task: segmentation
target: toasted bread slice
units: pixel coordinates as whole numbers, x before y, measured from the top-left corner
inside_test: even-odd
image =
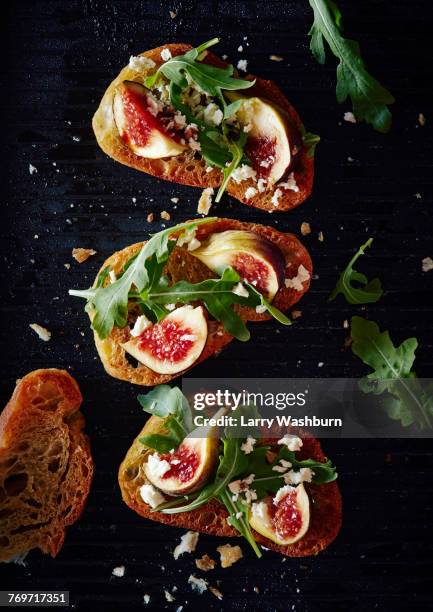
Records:
[[[158,374],[142,364],[133,365],[125,350],[121,345],[130,339],[129,326],[122,328],[114,327],[108,338],[101,340],[98,335],[94,334],[96,348],[107,373],[114,377],[140,385],[149,386],[165,383],[183,374],[187,370],[174,374]],[[222,218],[215,221],[198,226],[196,236],[201,242],[213,233],[233,229],[249,230],[263,236],[278,246],[283,253],[286,263],[286,278],[293,278],[297,273],[299,266],[303,265],[311,277],[312,263],[308,252],[294,235],[280,232],[271,227]],[[209,278],[216,278],[214,274],[185,247],[175,247],[167,263],[165,273],[169,275],[173,283],[183,279],[196,283]],[[216,354],[233,339],[219,322],[209,320],[207,341],[199,358],[191,367]],[[309,288],[310,280],[304,283],[302,292],[284,286],[280,288],[273,301],[273,305],[284,311],[296,303]],[[108,266],[118,275],[127,261],[140,250],[144,242],[132,245],[111,255],[104,263],[100,272]],[[267,315],[258,313],[252,308],[239,307],[238,312],[244,321],[254,321],[268,319]],[[131,324],[138,314],[131,310],[129,314]]]
[[[82,397],[76,381],[63,369],[34,370],[19,381],[9,402],[0,416],[0,561],[6,561],[37,548],[56,557],[64,542],[66,527],[75,522],[82,512],[88,495],[93,473],[93,465],[88,437],[83,433],[84,419],[79,410]]]
[[[137,71],[127,65],[108,87],[93,118],[93,129],[99,145],[106,154],[123,164],[152,175],[173,182],[204,188],[209,187],[218,188],[222,181],[222,172],[216,167],[210,172],[205,171],[207,164],[201,157],[189,149],[181,155],[159,159],[150,159],[138,156],[127,146],[121,138],[115,123],[113,112],[113,98],[116,88],[125,80],[143,83],[145,78],[157,70],[162,63],[161,53],[163,49],[169,49],[173,57],[185,53],[193,47],[187,44],[168,44],[140,54],[156,62],[156,67]],[[282,188],[277,207],[271,200],[278,185],[262,193],[258,192],[254,197],[247,199],[244,194],[248,188],[256,186],[252,178],[238,183],[232,180],[228,184],[227,192],[235,198],[247,205],[268,211],[287,211],[301,204],[310,194],[312,190],[314,171],[314,158],[309,155],[307,146],[303,146],[297,157],[296,165],[293,170],[298,192]],[[280,107],[287,115],[296,128],[301,131],[302,123],[298,114],[274,82],[257,78],[255,85],[247,90],[247,95],[261,97]],[[209,51],[203,61],[215,65],[222,67],[228,65]],[[247,80],[253,80],[255,76],[249,75]]]
[[[211,535],[227,537],[239,536],[238,532],[227,523],[228,514],[226,508],[216,500],[212,500],[199,508],[190,512],[175,514],[165,514],[153,511],[140,497],[140,487],[148,482],[142,469],[146,455],[155,452],[143,446],[139,439],[145,435],[161,431],[162,419],[152,416],[134,441],[119,469],[119,483],[124,502],[132,509],[145,518],[172,526],[185,528]],[[262,545],[284,555],[295,557],[300,557],[318,554],[334,540],[340,531],[342,519],[342,505],[340,492],[336,481],[322,485],[304,483],[310,499],[310,522],[308,530],[304,537],[296,543],[286,546],[280,546],[253,530],[254,539]],[[299,456],[302,459],[311,458],[317,461],[324,462],[326,458],[317,439],[305,436]],[[275,444],[275,440],[260,440],[260,444]]]

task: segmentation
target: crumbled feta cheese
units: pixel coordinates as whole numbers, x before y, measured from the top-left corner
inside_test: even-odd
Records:
[[[279,465],[276,465],[272,467],[272,470],[279,473],[283,473],[287,471],[287,468],[283,466]]]
[[[195,139],[191,137],[191,138],[188,139],[188,144],[190,148],[194,151],[199,151],[201,150],[201,146],[199,142]]]
[[[239,70],[241,70],[245,72],[247,71],[247,65],[248,63],[246,59],[240,59],[237,64],[238,71]]]
[[[198,213],[203,215],[207,215],[212,205],[212,197],[214,193],[214,189],[209,187],[204,189],[199,199],[197,211]]]
[[[171,603],[175,601],[175,597],[167,590],[164,590],[164,592],[165,598],[167,602]]]
[[[255,307],[255,310],[257,314],[262,314],[267,311],[267,306],[260,304]]]
[[[131,336],[136,337],[140,336],[146,329],[152,325],[152,323],[145,315],[142,315],[138,316],[131,331]]]
[[[246,191],[245,192],[244,197],[249,200],[250,199],[252,199],[258,192],[258,190],[256,188],[252,187],[248,187]]]
[[[155,508],[166,500],[164,497],[153,485],[149,484],[145,484],[140,487],[140,495],[143,501],[147,504],[152,508]]]
[[[173,118],[175,124],[178,129],[181,129],[185,128],[186,124],[186,117],[178,111],[179,112],[176,112]]]
[[[243,51],[243,47],[244,46],[240,45],[237,50],[239,51],[237,52],[242,52]]]
[[[197,227],[196,227],[189,229],[180,234],[176,244],[180,247],[186,244],[187,244],[195,238],[196,230],[197,232]]]
[[[351,112],[345,112],[344,115],[344,121],[352,123],[356,123],[357,121],[355,115]]]
[[[171,468],[170,464],[165,460],[161,460],[160,455],[156,452],[148,456],[147,464],[147,468],[149,472],[153,478],[162,478],[166,472],[168,472]]]
[[[165,61],[167,61],[171,59],[172,57],[172,55],[169,49],[168,48],[164,48],[161,52],[160,54],[162,59]]]
[[[29,327],[37,334],[39,338],[45,342],[49,341],[51,337],[51,332],[47,329],[35,323],[31,323],[33,324],[29,324]]]
[[[179,198],[177,197],[172,197],[174,198],[170,198],[170,201],[174,203],[175,204],[177,204],[179,202]]]
[[[145,605],[149,604],[149,603],[151,599],[150,595],[148,594],[144,594],[143,598],[143,602]]]
[[[423,272],[427,272],[431,270],[433,270],[433,260],[431,257],[427,257],[422,260],[422,270]]]
[[[128,67],[133,70],[137,72],[141,72],[150,69],[154,68],[156,65],[152,59],[145,56],[130,56]]]
[[[187,251],[193,251],[200,247],[201,243],[199,240],[194,237],[189,241],[187,249],[189,250]]]
[[[253,450],[254,446],[256,442],[256,439],[251,436],[248,436],[245,442],[241,445],[241,449],[246,455],[250,454]]]
[[[199,538],[199,534],[197,532],[189,531],[184,534],[181,538],[180,544],[177,545],[172,553],[176,561],[180,555],[186,553],[190,553],[194,552]]]
[[[299,484],[303,482],[311,482],[313,477],[314,473],[310,468],[300,468],[299,471],[290,470],[284,477],[284,481],[289,485],[295,485]]]
[[[220,125],[223,119],[223,113],[216,103],[210,102],[206,107],[203,113],[204,119],[208,124],[215,125]]]
[[[245,164],[242,164],[241,166],[235,169],[231,175],[231,179],[233,179],[237,184],[250,178],[256,180],[256,171],[252,167]]]
[[[188,583],[190,584],[192,589],[197,591],[201,594],[205,591],[207,590],[208,585],[207,581],[201,578],[197,578],[194,574],[191,574],[188,579]]]
[[[288,450],[293,451],[293,452],[298,451],[302,448],[303,444],[302,439],[295,435],[287,434],[277,442],[279,445],[283,445],[287,446]]]
[[[259,178],[257,182],[257,187],[259,192],[262,193],[266,190],[266,179],[262,178]]]
[[[125,566],[119,566],[112,569],[112,575],[119,578],[124,576],[125,574]]]
[[[303,291],[303,283],[310,279],[310,274],[306,268],[301,264],[298,268],[297,276],[293,278],[289,279],[285,278],[285,284],[286,288],[292,288],[298,291]]]
[[[174,303],[170,303],[165,305],[166,309],[171,312],[171,311],[175,310],[176,306]]]
[[[247,298],[249,296],[249,292],[248,291],[242,283],[243,282],[240,282],[235,285],[231,291],[236,295]]]
[[[279,203],[279,198],[281,197],[282,193],[281,189],[277,188],[274,192],[271,199],[273,206],[278,207]]]
[[[318,235],[318,239],[321,243],[322,242],[324,241],[324,235],[322,231],[319,231]]]
[[[30,175],[32,175],[38,172],[37,168],[34,165],[30,164],[29,165],[29,171]]]
[[[292,173],[289,174],[289,175],[286,182],[282,182],[278,184],[278,187],[296,192],[299,192],[299,188],[296,182],[293,171]]]
[[[243,132],[247,133],[251,131],[252,127],[253,127],[251,123],[246,124],[243,128]]]
[[[242,551],[239,545],[232,546],[229,544],[225,544],[227,545],[219,546],[216,550],[220,553],[221,567],[226,568],[231,566],[243,557]]]
[[[206,173],[209,173],[213,171],[211,170],[215,169],[211,166],[207,166],[206,169]]]
[[[260,502],[253,503],[251,508],[253,516],[260,519],[264,520],[266,518],[267,514],[267,506],[265,502],[262,501]]]
[[[296,491],[296,488],[289,485],[280,488],[273,499],[273,503],[274,505],[278,505],[279,501],[280,501],[288,494],[294,491]]]

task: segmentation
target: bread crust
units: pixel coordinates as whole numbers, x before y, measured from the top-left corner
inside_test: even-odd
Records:
[[[134,366],[121,345],[130,339],[128,326],[124,328],[114,327],[109,336],[103,340],[94,332],[95,345],[106,372],[116,378],[145,386],[152,386],[168,382],[181,375],[210,356],[217,354],[234,339],[219,322],[208,320],[208,335],[205,346],[198,360],[189,368],[176,374],[159,374],[142,364]],[[286,278],[292,278],[296,276],[299,265],[303,265],[312,276],[312,263],[308,252],[294,235],[280,232],[271,227],[229,219],[222,218],[215,221],[197,226],[197,238],[202,241],[213,233],[233,229],[240,229],[252,231],[266,238],[278,246],[283,253],[286,263]],[[216,276],[185,247],[175,247],[166,266],[165,273],[169,275],[174,283],[182,279],[195,283]],[[113,254],[105,261],[98,274],[108,266],[118,275],[127,261],[141,249],[145,242],[141,242],[129,246]],[[309,288],[310,280],[305,282],[302,292],[282,285],[272,302],[276,307],[284,311],[296,303]],[[244,321],[257,321],[269,319],[269,315],[256,313],[255,309],[238,306],[237,311]],[[131,323],[135,313],[130,312]]]
[[[216,167],[210,172],[206,172],[206,162],[202,159],[195,159],[193,150],[189,150],[178,156],[160,159],[149,159],[138,156],[124,143],[119,134],[113,116],[113,96],[118,85],[125,80],[143,82],[145,78],[154,72],[163,62],[161,55],[162,49],[169,49],[173,57],[183,54],[192,48],[189,44],[176,43],[165,45],[139,54],[152,60],[156,63],[156,67],[138,72],[128,66],[124,67],[108,87],[93,118],[92,125],[98,144],[106,154],[120,163],[168,181],[204,188],[209,187],[218,188],[222,181],[222,172]],[[260,193],[249,199],[244,198],[247,187],[254,187],[255,183],[251,178],[238,184],[234,180],[229,181],[227,192],[238,200],[249,206],[272,212],[283,212],[298,206],[310,195],[313,186],[314,170],[314,159],[309,154],[307,146],[303,146],[299,153],[293,172],[299,191],[283,189],[276,207],[271,200],[276,187],[271,190]],[[252,80],[256,78],[256,84],[246,91],[248,96],[257,96],[266,99],[282,108],[296,128],[301,132],[302,122],[297,112],[274,82],[249,75],[245,79]],[[228,65],[210,51],[202,61],[220,66]]]
[[[77,382],[64,370],[52,369],[42,369],[31,372],[18,381],[12,396],[0,417],[0,513],[2,517],[0,533],[0,561],[6,561],[17,555],[22,555],[37,547],[43,552],[56,556],[64,542],[66,527],[75,522],[82,513],[89,491],[93,474],[93,464],[88,437],[83,433],[84,419],[79,409],[82,398]]]
[[[239,537],[239,533],[227,523],[228,514],[226,508],[216,500],[212,500],[199,508],[190,512],[175,514],[166,514],[155,512],[142,500],[139,492],[141,486],[147,482],[142,466],[148,454],[153,452],[138,441],[142,436],[161,431],[162,419],[152,416],[132,444],[119,468],[118,478],[123,500],[133,510],[143,517],[171,526],[184,528],[221,537]],[[342,520],[342,501],[338,485],[336,481],[322,485],[303,483],[310,498],[310,523],[308,531],[302,539],[295,543],[287,546],[280,546],[253,530],[254,539],[263,546],[290,557],[303,557],[317,554],[327,547],[337,536],[341,528]],[[310,436],[303,437],[303,446],[299,454],[300,459],[311,458],[325,463],[326,457],[318,440]],[[259,444],[275,445],[275,439],[262,439]]]

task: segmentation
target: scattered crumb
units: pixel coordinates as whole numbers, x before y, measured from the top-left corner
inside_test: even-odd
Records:
[[[433,261],[431,257],[427,257],[422,260],[422,268],[423,272],[427,272],[433,270]]]
[[[204,571],[209,571],[214,569],[215,567],[216,562],[206,554],[200,558],[195,560],[196,567],[201,570]]]
[[[294,320],[300,318],[302,315],[302,311],[300,310],[294,310],[291,312],[291,316]]]
[[[37,168],[34,165],[30,164],[29,165],[29,171],[30,175],[32,175],[38,172]]]
[[[175,19],[177,15],[177,12],[175,11],[170,10],[169,12],[170,16],[171,19]]]
[[[284,58],[282,56],[273,54],[269,56],[269,59],[273,61],[279,62],[283,61]]]
[[[113,576],[121,578],[122,577],[125,575],[125,566],[117,566],[119,567],[115,567],[112,571],[112,574]]]
[[[318,365],[319,368],[322,368],[324,366],[324,362],[319,362]]]
[[[143,601],[145,605],[149,604],[150,600],[151,599],[149,594],[144,594],[143,599]]]
[[[164,210],[160,214],[161,219],[166,220],[168,220],[167,221],[171,219],[170,213]]]
[[[206,215],[208,214],[212,205],[212,196],[214,193],[214,189],[209,187],[209,188],[204,189],[199,199],[197,211],[199,214]]]
[[[239,545],[232,546],[229,544],[217,547],[217,551],[218,551],[220,555],[221,565],[222,568],[226,568],[231,566],[243,557],[242,551]]]
[[[147,221],[148,223],[152,223],[154,220],[154,213],[152,212],[147,215]]]
[[[45,328],[35,323],[31,323],[33,324],[29,324],[29,327],[37,334],[40,339],[46,342],[50,340],[51,336],[51,332]]]
[[[173,197],[169,199],[171,200],[170,201],[174,203],[175,204],[177,204],[179,202],[179,198],[177,197]]]
[[[311,228],[309,223],[307,222],[303,222],[300,229],[301,233],[303,236],[307,235],[311,233]]]
[[[223,595],[220,590],[215,587],[210,586],[209,589],[212,594],[220,600],[224,599],[223,598]]]
[[[93,249],[89,249],[83,248],[77,247],[79,248],[73,248],[72,252],[72,256],[78,263],[82,263],[84,262],[90,257],[96,254],[96,251]]]
[[[418,192],[414,194],[416,199],[422,199],[422,197],[421,193]]]
[[[201,578],[197,578],[194,574],[191,574],[188,579],[188,583],[190,584],[192,589],[197,591],[201,594],[205,591],[207,590],[208,585],[207,581]]]
[[[247,65],[248,63],[246,59],[240,59],[237,64],[238,71],[239,70],[241,70],[245,72],[247,71]]]
[[[344,121],[351,123],[357,123],[357,121],[355,115],[351,112],[345,112],[344,115]]]
[[[325,241],[324,240],[324,235],[322,231],[321,230],[318,234],[318,240],[321,242]]]
[[[237,50],[239,51],[237,52],[242,52],[243,51],[243,47],[244,46],[240,45]]]
[[[423,113],[419,113],[418,117],[418,121],[420,125],[420,126],[424,126],[426,122],[426,121],[425,117]]]
[[[65,263],[64,266],[67,270],[69,270],[71,266],[71,264],[67,263]]]
[[[179,556],[185,553],[190,553],[194,552],[198,541],[199,535],[197,532],[189,531],[182,536],[181,535],[181,540],[174,550],[173,553],[174,558],[177,560]]]
[[[347,319],[343,321],[343,327],[344,329],[348,329],[349,327],[349,323]]]
[[[255,586],[254,588],[254,592],[258,594],[259,592],[260,594],[260,590],[258,586]]]
[[[168,590],[164,590],[164,593],[166,601],[170,603],[175,601],[175,598]]]

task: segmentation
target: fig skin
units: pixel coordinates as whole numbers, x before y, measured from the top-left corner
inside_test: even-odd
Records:
[[[241,270],[236,266],[236,260],[244,254],[249,257],[253,257],[259,267],[266,266],[267,270],[267,277],[264,288],[258,284],[257,289],[269,299],[272,300],[285,279],[285,262],[284,257],[280,249],[267,239],[253,232],[242,230],[228,230],[214,234],[196,250],[192,251],[192,255],[198,258],[211,270],[220,274],[227,266],[231,266],[241,274]],[[248,282],[252,283],[253,278],[246,275]]]

